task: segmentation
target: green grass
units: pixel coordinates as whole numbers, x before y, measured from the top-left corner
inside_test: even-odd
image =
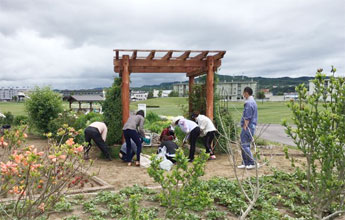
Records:
[[[10,112],[14,115],[16,116],[21,115],[27,115],[27,113],[25,111],[25,107],[23,102],[19,103],[13,102],[0,102],[0,113]]]
[[[156,113],[160,115],[175,116],[179,115],[183,115],[181,105],[187,106],[187,98],[177,97],[170,97],[168,98],[156,98],[138,102],[131,102],[130,109],[134,111],[137,110],[137,104],[143,103],[154,106],[159,106],[159,108],[149,108],[146,110]],[[287,119],[291,124],[291,113],[287,106],[286,107],[286,102],[266,102],[262,103],[258,100],[258,111],[259,123],[263,123],[280,124],[283,119]],[[10,111],[15,115],[28,115],[25,111],[24,103],[0,102],[0,112],[2,113]],[[243,102],[228,102],[221,104],[228,107],[233,115],[236,122],[240,121],[243,109]],[[68,103],[64,101],[64,108],[68,110]]]
[[[181,97],[170,97],[166,98],[157,98],[145,100],[146,101],[131,102],[130,107],[130,109],[134,111],[137,110],[137,104],[139,104],[143,103],[147,105],[155,106],[159,106],[159,108],[147,108],[147,111],[150,111],[160,115],[174,116],[181,115],[183,114],[180,105],[184,105],[187,106],[187,98]]]

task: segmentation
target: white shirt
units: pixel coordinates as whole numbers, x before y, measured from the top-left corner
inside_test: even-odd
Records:
[[[208,132],[215,131],[217,130],[210,118],[207,117],[207,116],[199,114],[199,115],[196,119],[197,122],[201,130],[201,135],[199,136],[205,136]]]
[[[98,129],[101,135],[103,140],[106,141],[107,133],[107,125],[106,127],[105,123],[101,122],[94,122],[90,124],[89,127],[93,127]]]
[[[184,133],[188,134],[189,133],[195,128],[199,126],[193,121],[192,121],[184,118],[179,120],[178,125]]]

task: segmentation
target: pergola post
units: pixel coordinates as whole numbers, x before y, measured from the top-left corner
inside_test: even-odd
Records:
[[[189,115],[191,115],[193,111],[192,103],[192,99],[191,99],[193,91],[194,81],[194,76],[190,76],[189,79]]]
[[[129,117],[129,104],[130,106],[129,99],[129,55],[123,55],[122,58],[123,71],[122,72],[122,84],[121,88],[122,106],[122,121],[124,125]]]
[[[212,56],[208,56],[207,59],[207,67],[206,86],[206,116],[213,120],[213,112],[214,108],[213,104],[214,100],[214,57]]]
[[[92,106],[92,102],[90,102],[90,113],[93,109]]]

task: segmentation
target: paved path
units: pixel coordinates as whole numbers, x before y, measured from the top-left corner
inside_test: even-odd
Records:
[[[260,138],[270,141],[281,143],[286,145],[295,146],[296,146],[293,141],[285,132],[285,127],[281,125],[277,124],[270,124],[262,133],[263,128],[264,126],[259,124],[257,127],[256,132],[257,135],[259,135],[262,131]]]

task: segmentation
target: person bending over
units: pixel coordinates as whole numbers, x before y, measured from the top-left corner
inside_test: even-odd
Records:
[[[85,136],[85,140],[88,144],[88,146],[84,148],[84,157],[85,159],[89,159],[89,158],[88,154],[91,147],[91,141],[92,139],[99,148],[107,159],[107,160],[111,161],[112,160],[109,152],[109,149],[105,142],[106,141],[107,133],[107,127],[105,123],[101,122],[93,122],[86,128],[84,132]]]
[[[144,118],[144,112],[143,110],[139,110],[136,114],[137,115],[131,115],[128,119],[123,128],[123,132],[127,147],[126,158],[125,162],[128,162],[128,166],[132,165],[133,154],[131,154],[131,139],[135,143],[137,147],[137,151],[136,153],[137,157],[136,166],[140,166],[140,155],[142,147],[141,141],[141,137],[145,139],[145,135],[143,127],[145,119]]]
[[[195,149],[196,141],[200,134],[200,128],[195,122],[184,118],[185,117],[179,116],[175,118],[174,117],[173,123],[175,126],[179,126],[181,129],[186,135],[187,136],[189,135],[190,148],[189,157],[189,162],[192,162],[194,159]]]

